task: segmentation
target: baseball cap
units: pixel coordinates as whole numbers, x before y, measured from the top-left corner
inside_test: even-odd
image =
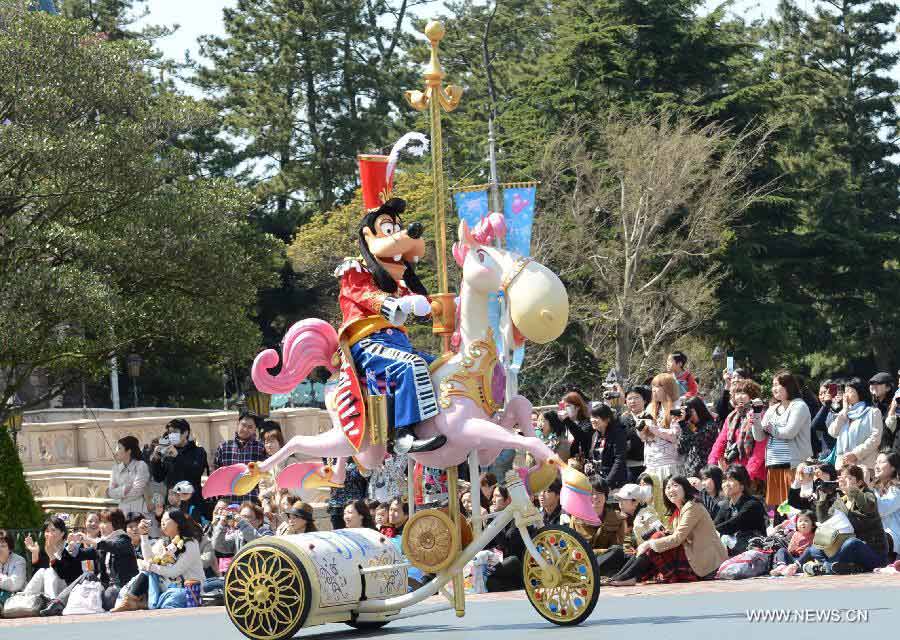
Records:
[[[180,481],[172,488],[176,493],[183,494],[194,494],[194,489],[190,482],[186,481]]]
[[[615,494],[616,498],[630,500],[640,500],[642,496],[642,491],[639,485],[632,483],[627,483],[620,488]]]
[[[869,380],[869,384],[882,384],[891,385],[894,379],[889,373],[885,372],[878,372]]]

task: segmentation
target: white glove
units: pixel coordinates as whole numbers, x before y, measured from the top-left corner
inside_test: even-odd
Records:
[[[425,317],[431,313],[431,304],[425,296],[416,294],[402,297],[399,301],[399,307],[406,315],[413,314],[420,317]]]

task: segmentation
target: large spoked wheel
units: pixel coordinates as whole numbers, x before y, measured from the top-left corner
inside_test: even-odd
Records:
[[[291,552],[266,542],[259,544],[251,544],[243,548],[234,558],[225,579],[225,605],[230,619],[241,633],[252,640],[286,640],[293,637],[305,621],[310,604],[310,583],[303,566]]]
[[[568,527],[552,525],[540,529],[533,537],[536,549],[550,565],[549,571],[542,569],[530,552],[526,552],[523,567],[524,588],[531,603],[540,615],[552,623],[563,626],[577,625],[590,616],[597,602],[600,584],[596,559],[590,547],[575,531]]]

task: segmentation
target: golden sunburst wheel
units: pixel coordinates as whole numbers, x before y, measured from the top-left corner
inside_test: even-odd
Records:
[[[437,573],[451,564],[456,558],[460,550],[460,533],[446,512],[436,509],[424,509],[414,514],[405,525],[402,540],[402,551],[412,565],[426,573]]]
[[[600,584],[596,559],[590,547],[575,531],[568,527],[551,525],[537,531],[533,538],[537,552],[550,564],[549,569],[542,569],[532,555],[526,551],[523,566],[523,578],[525,591],[531,603],[540,615],[549,621],[562,626],[579,624],[591,614],[597,602]]]
[[[235,557],[225,577],[225,605],[230,619],[242,634],[253,640],[286,640],[293,637],[306,619],[310,603],[310,583],[305,571],[293,553],[270,542],[246,545]]]

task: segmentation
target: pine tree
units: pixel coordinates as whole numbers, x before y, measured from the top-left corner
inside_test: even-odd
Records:
[[[0,469],[4,469],[0,476],[0,528],[14,528],[21,529],[39,527],[43,520],[43,513],[34,500],[32,493],[25,479],[23,468],[12,439],[5,426],[0,426]]]

